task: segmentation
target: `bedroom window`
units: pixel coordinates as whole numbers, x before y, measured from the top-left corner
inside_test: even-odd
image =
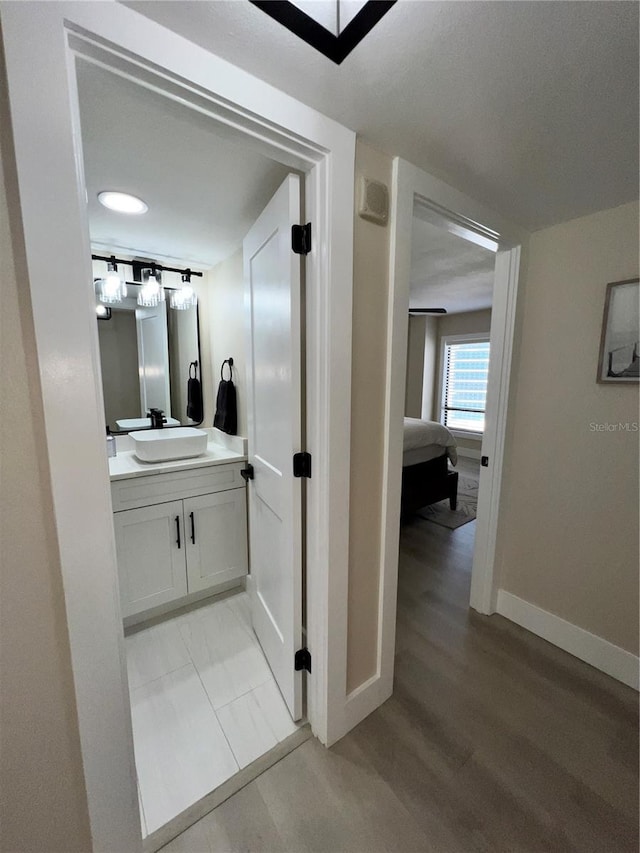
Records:
[[[443,371],[441,395],[441,422],[451,430],[475,434],[483,434],[484,428],[490,346],[488,339],[458,340],[450,339],[443,340]]]

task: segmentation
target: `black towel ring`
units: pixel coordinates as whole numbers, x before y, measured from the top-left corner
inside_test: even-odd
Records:
[[[232,380],[233,373],[232,369],[234,362],[233,358],[231,357],[226,359],[222,362],[221,369],[221,380],[225,379],[223,378],[223,372],[225,364],[227,364],[229,368],[230,374],[230,380]]]

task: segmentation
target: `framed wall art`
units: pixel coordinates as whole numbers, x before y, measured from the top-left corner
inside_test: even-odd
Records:
[[[640,382],[640,355],[639,351],[640,327],[640,280],[637,278],[608,284],[606,292],[597,379],[598,383],[616,383],[621,384],[636,383]]]

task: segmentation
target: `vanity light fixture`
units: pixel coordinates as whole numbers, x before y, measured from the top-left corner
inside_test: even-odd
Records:
[[[95,278],[93,282],[100,285],[100,301],[104,303],[120,302],[127,297],[127,285],[118,272],[118,265],[132,265],[135,282],[130,282],[131,285],[140,285],[137,301],[138,305],[145,307],[155,307],[161,302],[165,302],[165,288],[160,277],[163,271],[180,274],[182,282],[179,288],[171,284],[167,287],[171,292],[170,306],[177,310],[185,310],[198,305],[197,296],[191,282],[193,276],[202,277],[204,273],[186,268],[169,267],[150,260],[140,261],[96,254],[91,254],[92,260],[105,262],[108,266],[108,273],[103,279]],[[97,308],[100,320],[105,318]],[[107,309],[110,317],[111,309]],[[111,273],[114,278],[108,278]]]
[[[160,274],[155,268],[146,268],[142,270],[142,282],[137,301],[139,306],[148,307],[155,307],[161,302],[165,302],[165,292],[159,278]]]
[[[118,271],[118,266],[114,255],[107,263],[107,272],[105,276],[100,279],[100,302],[108,304],[121,303],[123,299],[127,297],[127,287],[124,278]]]
[[[170,304],[171,308],[177,310],[187,310],[197,305],[197,296],[191,284],[191,270],[187,269],[181,276],[182,283],[181,287],[171,291]]]
[[[98,193],[98,201],[105,207],[116,212],[132,215],[140,215],[148,212],[148,206],[142,199],[127,193],[112,191],[102,191]]]
[[[96,315],[99,320],[107,320],[111,319],[112,313],[112,309],[102,304],[98,303],[96,306]]]

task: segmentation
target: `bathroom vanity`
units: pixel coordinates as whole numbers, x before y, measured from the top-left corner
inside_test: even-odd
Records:
[[[129,623],[141,620],[132,618],[151,611],[163,612],[197,599],[241,584],[248,570],[246,485],[240,473],[247,459],[243,454],[209,442],[205,454],[195,458],[154,464],[139,462],[132,451],[120,451],[109,463],[122,614]]]

